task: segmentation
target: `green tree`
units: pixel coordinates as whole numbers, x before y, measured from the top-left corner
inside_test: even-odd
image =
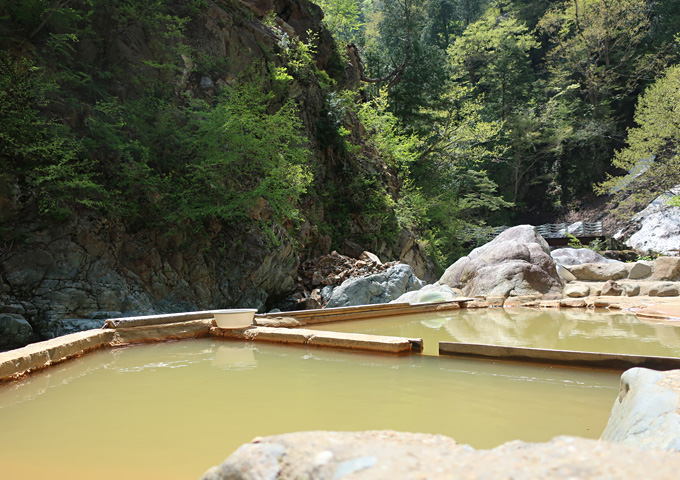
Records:
[[[227,221],[243,220],[248,218],[251,209],[263,198],[271,208],[277,222],[298,218],[298,201],[312,180],[307,164],[308,158],[307,140],[301,133],[302,127],[292,103],[288,103],[272,112],[274,95],[262,92],[258,86],[249,83],[225,90],[217,105],[211,108],[204,107],[195,115],[198,129],[195,135],[195,160],[187,166],[187,174],[182,178],[173,178],[173,182],[184,183],[182,189],[172,188],[172,202],[177,208],[173,215],[176,220],[216,218]]]
[[[75,206],[97,207],[106,196],[104,188],[99,180],[91,162],[82,157],[82,143],[56,118],[44,114],[43,110],[55,106],[50,98],[58,87],[51,78],[30,60],[25,58],[14,59],[6,52],[0,50],[0,176],[20,174],[26,183],[37,185],[40,211],[59,219],[67,217]]]
[[[420,206],[425,212],[421,227],[425,237],[430,237],[430,246],[439,265],[444,268],[462,254],[468,246],[476,246],[477,239],[483,237],[485,221],[491,219],[512,205],[499,195],[496,183],[490,179],[487,167],[497,161],[503,154],[504,148],[497,143],[502,125],[501,121],[487,121],[483,114],[484,106],[481,100],[473,98],[469,88],[452,85],[443,98],[444,107],[432,112],[431,130],[418,160],[412,167],[414,183],[418,188],[418,195],[412,203]]]
[[[426,0],[426,17],[424,35],[424,39],[429,43],[436,44],[440,49],[445,49],[455,41],[456,37],[462,33],[466,27],[477,20],[484,12],[489,0]]]
[[[445,52],[435,45],[428,42],[423,36],[426,20],[426,10],[423,4],[414,0],[399,0],[392,2],[383,2],[378,25],[379,36],[371,41],[365,49],[365,58],[369,75],[379,85],[386,85],[389,91],[390,107],[403,124],[418,129],[425,120],[422,113],[424,107],[428,108],[437,102],[444,90],[447,77],[445,58]]]
[[[321,7],[324,13],[324,22],[329,30],[333,33],[335,37],[345,42],[355,42],[360,34],[363,26],[360,0],[314,0],[314,2]]]
[[[667,69],[665,75],[648,88],[639,99],[635,114],[636,127],[629,129],[626,141],[629,146],[617,152],[613,162],[614,166],[626,172],[624,176],[611,176],[597,187],[600,193],[612,193],[631,194],[633,201],[643,203],[657,195],[659,191],[663,191],[680,184],[680,64]]]
[[[539,45],[523,23],[519,21],[510,13],[504,13],[500,7],[494,6],[487,10],[480,19],[467,27],[463,33],[448,49],[448,54],[456,80],[472,87],[475,95],[484,95],[487,108],[503,120],[509,117],[515,106],[526,102],[531,92],[533,77],[529,56],[530,51]]]
[[[553,80],[563,84],[580,83],[588,103],[597,110],[613,96],[631,92],[643,71],[650,67],[648,58],[641,58],[639,47],[649,33],[650,23],[648,6],[646,0],[568,0],[548,11],[539,22],[538,27],[549,38],[553,45],[547,56]]]

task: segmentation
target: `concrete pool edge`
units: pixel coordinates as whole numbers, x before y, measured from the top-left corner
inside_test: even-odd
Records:
[[[126,328],[106,329],[95,329],[78,332],[31,344],[21,348],[0,353],[0,383],[13,380],[80,356],[96,350],[111,348],[136,343],[151,343],[189,338],[197,338],[209,336],[212,319],[208,319],[164,324],[146,325]]]
[[[623,371],[637,367],[641,367],[659,370],[667,370],[680,369],[680,358],[655,356],[649,356],[566,350],[546,349],[452,342],[439,342],[439,355],[462,357],[468,357],[491,360],[508,361],[576,367],[582,367]]]

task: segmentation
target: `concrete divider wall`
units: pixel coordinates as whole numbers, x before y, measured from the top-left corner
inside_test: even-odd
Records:
[[[591,368],[610,369],[622,371],[635,367],[643,367],[663,370],[680,369],[680,358],[672,357],[630,355],[622,354],[545,349],[450,342],[439,342],[439,355],[446,355],[470,357],[499,360],[584,367]]]

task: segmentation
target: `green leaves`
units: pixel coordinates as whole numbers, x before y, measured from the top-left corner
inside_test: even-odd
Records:
[[[42,108],[52,106],[47,96],[56,89],[56,84],[27,58],[12,59],[7,52],[0,51],[0,164],[9,163],[12,174],[21,173],[26,176],[29,182],[34,182],[38,189],[39,206],[41,213],[60,219],[66,218],[77,204],[93,208],[101,205],[104,190],[89,162],[82,160],[82,144],[61,124],[43,115]]]
[[[680,64],[668,69],[663,77],[650,86],[640,98],[636,109],[635,120],[637,127],[629,129],[627,139],[628,147],[617,152],[613,162],[615,166],[629,173],[620,177],[610,177],[598,186],[598,190],[602,193],[630,190],[646,193],[646,197],[653,197],[658,191],[677,185],[680,181],[680,97]],[[653,189],[644,189],[646,182],[651,182]]]
[[[418,157],[417,150],[421,141],[415,134],[407,135],[401,127],[395,115],[388,111],[389,105],[387,91],[383,89],[377,97],[371,101],[362,105],[358,112],[359,119],[366,128],[369,134],[367,140],[377,150],[381,157],[388,165],[398,167],[403,171],[407,172],[410,164]]]
[[[340,40],[346,42],[352,42],[359,34],[363,25],[361,18],[360,2],[357,0],[314,0],[314,2],[322,8],[324,13],[324,22],[329,30]]]
[[[199,111],[195,116],[197,129],[193,146],[197,154],[195,160],[187,165],[188,174],[184,181],[184,192],[172,194],[179,207],[176,214],[192,220],[214,217],[227,221],[244,220],[260,199],[264,199],[272,209],[275,218],[278,222],[296,218],[298,214],[297,202],[312,180],[306,164],[308,159],[307,140],[300,132],[302,127],[292,103],[287,103],[271,114],[273,95],[263,93],[253,84],[244,84],[224,92],[215,107]]]
[[[477,95],[484,94],[486,107],[498,113],[502,121],[508,117],[515,106],[527,100],[531,85],[532,75],[529,54],[531,50],[537,48],[538,44],[525,25],[509,14],[504,14],[497,8],[489,8],[479,20],[468,26],[461,36],[447,50],[453,71],[454,78],[460,82],[471,87]]]
[[[641,67],[638,46],[645,38],[650,28],[649,12],[646,0],[622,0],[618,1],[596,0],[569,0],[546,13],[539,23],[538,28],[548,36],[554,45],[547,57],[551,68],[555,76],[582,82],[589,104],[596,106],[603,101],[607,101],[610,95],[628,91],[636,82],[636,69]]]

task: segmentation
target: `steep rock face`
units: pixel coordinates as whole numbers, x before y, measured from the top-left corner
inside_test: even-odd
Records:
[[[106,220],[81,217],[58,229],[36,230],[25,247],[4,253],[0,258],[0,268],[5,284],[0,313],[13,314],[29,322],[36,337],[47,338],[101,325],[106,317],[216,308],[228,306],[264,309],[267,301],[290,291],[293,287],[299,261],[289,237],[281,231],[278,246],[271,245],[265,235],[256,229],[237,231],[215,231],[200,245],[189,243],[185,234],[148,231],[137,235],[127,234],[122,226]],[[16,347],[27,342],[25,331],[6,347]]]
[[[561,292],[562,282],[557,273],[547,242],[530,225],[523,225],[507,229],[489,243],[472,251],[469,255],[460,259],[448,268],[439,281],[453,288],[461,288],[464,294],[470,296],[478,295],[493,296],[516,296],[536,293]]]
[[[201,480],[288,480],[310,478],[318,480],[359,479],[385,480],[422,478],[433,479],[565,479],[584,478],[595,479],[631,479],[648,478],[652,471],[654,478],[665,479],[676,478],[680,460],[678,456],[668,452],[642,451],[633,447],[570,437],[558,437],[546,443],[533,444],[515,441],[490,450],[476,451],[468,446],[457,444],[453,439],[440,435],[405,433],[390,431],[370,431],[366,432],[301,432],[261,438],[242,446],[221,464],[208,470]]]

